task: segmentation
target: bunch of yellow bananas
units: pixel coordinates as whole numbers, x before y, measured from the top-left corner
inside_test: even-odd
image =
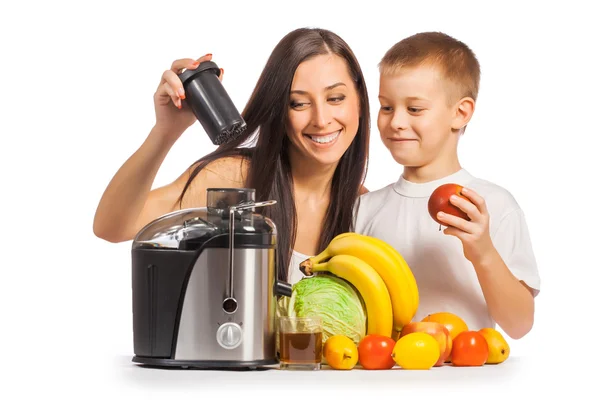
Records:
[[[328,272],[346,280],[354,286],[360,294],[364,302],[367,315],[367,334],[381,334],[396,339],[404,326],[412,320],[417,310],[419,299],[417,284],[413,274],[402,255],[387,243],[377,238],[350,232],[337,235],[321,253],[302,262],[299,269],[307,276],[320,272]]]

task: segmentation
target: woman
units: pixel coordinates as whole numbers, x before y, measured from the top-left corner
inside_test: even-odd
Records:
[[[113,178],[103,195],[95,215],[94,234],[110,242],[130,241],[143,226],[160,216],[180,208],[205,207],[206,189],[210,187],[248,187],[256,189],[256,201],[275,199],[278,204],[256,209],[273,220],[278,229],[278,278],[293,284],[303,277],[298,267],[301,261],[321,251],[335,235],[351,230],[353,205],[358,196],[366,191],[363,186],[367,163],[370,124],[368,95],[361,69],[352,51],[340,37],[327,30],[303,28],[290,32],[275,47],[242,114],[247,126],[245,134],[197,161],[175,181],[163,187],[150,190],[157,172],[171,147],[186,129],[197,120],[192,112],[181,104],[185,94],[177,74],[183,69],[194,69],[201,62],[211,60],[210,54],[197,60],[185,59],[175,61],[170,70],[165,71],[154,97],[156,123],[141,147],[128,159]],[[255,145],[251,148],[243,147],[254,133],[257,133]]]

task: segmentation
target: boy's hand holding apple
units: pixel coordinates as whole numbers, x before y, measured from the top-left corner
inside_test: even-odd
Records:
[[[429,212],[433,219],[445,227],[444,234],[455,236],[462,242],[465,257],[472,263],[478,265],[484,263],[486,259],[496,251],[489,233],[489,216],[485,201],[482,197],[472,190],[468,189],[456,184],[447,184],[439,187],[432,194],[429,201]]]

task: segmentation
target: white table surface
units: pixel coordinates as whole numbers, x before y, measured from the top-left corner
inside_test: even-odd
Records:
[[[298,398],[313,400],[321,397],[306,397],[312,393],[324,395],[333,400],[351,398],[370,399],[369,395],[386,392],[386,399],[429,398],[445,399],[454,398],[460,399],[473,398],[484,400],[496,398],[520,400],[529,394],[570,394],[574,393],[565,373],[559,374],[556,369],[550,375],[540,368],[542,361],[534,358],[512,357],[502,364],[477,367],[455,367],[448,364],[425,371],[403,370],[398,367],[388,370],[369,371],[358,368],[348,371],[338,371],[325,367],[319,371],[286,371],[275,368],[255,371],[236,371],[184,369],[158,369],[140,366],[131,362],[131,357],[124,356],[116,358],[112,377],[122,390],[132,395],[141,394],[146,399],[153,395],[159,398],[167,394],[181,394],[188,398],[219,398],[222,393],[227,395],[223,398],[245,397],[256,394],[286,399]]]

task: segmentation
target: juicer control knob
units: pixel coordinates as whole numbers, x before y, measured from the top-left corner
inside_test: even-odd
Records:
[[[216,338],[219,345],[226,349],[234,349],[240,345],[242,341],[242,328],[237,324],[232,322],[228,322],[223,324],[218,328]]]

